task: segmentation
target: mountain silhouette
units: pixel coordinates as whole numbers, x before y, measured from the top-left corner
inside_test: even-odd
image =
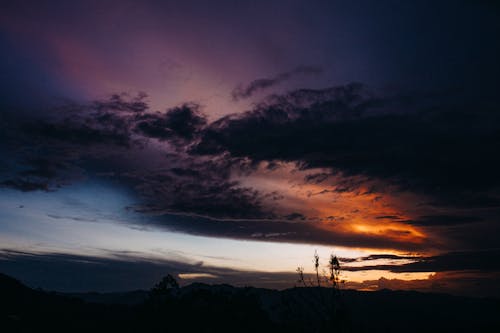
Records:
[[[173,332],[181,331],[186,332],[500,332],[500,299],[473,298],[408,291],[383,290],[375,292],[344,290],[335,302],[331,301],[332,290],[327,288],[296,288],[277,290],[247,287],[241,288],[225,285],[211,285],[196,283],[183,287],[167,288],[160,292],[136,291],[120,293],[58,293],[32,289],[13,278],[0,273],[0,322],[3,332]]]

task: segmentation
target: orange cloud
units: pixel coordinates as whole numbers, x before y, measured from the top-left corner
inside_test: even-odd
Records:
[[[354,177],[348,177],[338,173],[332,175],[331,171],[322,169],[316,169],[304,171],[298,170],[293,163],[282,163],[276,168],[268,169],[265,162],[253,173],[237,179],[244,185],[251,186],[264,193],[277,192],[281,199],[266,203],[280,216],[285,217],[293,215],[302,217],[303,222],[311,222],[311,226],[337,235],[354,236],[385,239],[394,242],[417,244],[423,244],[428,238],[424,230],[403,221],[414,219],[419,214],[409,203],[415,203],[415,195],[407,193],[398,193],[397,197],[390,195],[390,189],[384,192],[374,190],[374,188],[383,188],[384,184],[358,176]],[[316,174],[326,174],[319,183],[306,182],[309,177]]]

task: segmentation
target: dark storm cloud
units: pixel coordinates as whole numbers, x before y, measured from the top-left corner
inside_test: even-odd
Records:
[[[433,215],[431,216],[422,216],[418,219],[414,220],[409,220],[403,221],[406,223],[419,226],[426,226],[430,227],[435,226],[450,226],[468,224],[477,222],[481,222],[483,219],[480,217],[471,216],[447,215]]]
[[[266,197],[253,188],[240,186],[237,182],[229,180],[231,169],[239,163],[223,157],[204,161],[198,161],[190,159],[181,160],[182,167],[178,167],[155,170],[148,170],[124,175],[124,178],[131,182],[149,204],[145,206],[135,207],[136,210],[145,213],[163,214],[172,213],[180,213],[188,215],[199,215],[213,218],[230,219],[243,219],[272,218],[272,213],[262,206],[262,202]]]
[[[382,259],[401,260],[414,259],[414,257],[408,256],[404,256],[388,254],[373,254],[368,256],[360,258],[360,260],[365,261]]]
[[[253,81],[246,86],[240,85],[232,91],[232,97],[234,101],[238,100],[248,98],[257,92],[270,88],[283,82],[291,79],[296,76],[304,74],[312,75],[316,75],[322,73],[322,69],[318,67],[308,66],[300,66],[288,72],[281,73],[271,78],[267,78],[257,79]]]
[[[147,98],[147,94],[143,92],[139,92],[136,97],[131,97],[127,94],[112,94],[109,99],[105,100],[95,101],[93,107],[100,111],[107,112],[108,110],[112,110],[116,112],[125,112],[140,113],[148,110],[149,106],[145,100]]]
[[[390,248],[405,251],[422,251],[429,248],[429,243],[412,243],[402,239],[381,237],[380,235],[376,235],[353,233],[346,233],[333,227],[327,230],[320,228],[321,222],[316,220],[302,219],[297,215],[291,214],[283,216],[270,212],[264,208],[260,210],[252,210],[251,214],[247,213],[249,217],[234,218],[225,216],[223,212],[218,212],[215,218],[193,214],[178,214],[172,215],[173,211],[158,211],[153,207],[129,207],[150,214],[149,222],[155,225],[171,231],[185,232],[191,234],[245,240],[267,241],[291,243],[300,243],[342,246],[349,247],[361,247],[384,249]]]
[[[484,271],[493,271],[500,272],[500,250],[496,249],[485,251],[480,251],[458,252],[448,253],[431,257],[424,258],[424,260],[404,265],[400,267],[394,267],[391,271],[398,272],[438,271],[476,270]]]
[[[45,158],[39,157],[40,158],[28,159],[25,164],[31,168],[21,172],[22,175],[26,176],[30,176],[44,178],[51,178],[56,176],[59,169],[64,169],[65,165],[60,163],[54,162]]]
[[[310,195],[351,192],[360,195],[385,190],[369,183],[370,179],[383,179],[397,185],[399,189],[427,194],[431,205],[447,205],[451,210],[465,202],[472,202],[476,196],[490,196],[492,208],[499,196],[495,189],[499,184],[496,170],[500,163],[495,151],[499,136],[498,115],[480,102],[475,109],[466,105],[449,104],[449,95],[425,93],[378,94],[361,83],[318,90],[302,89],[282,95],[272,95],[246,113],[222,117],[209,125],[198,104],[185,104],[159,112],[152,112],[147,105],[145,93],[134,96],[123,94],[112,95],[109,99],[82,105],[66,105],[38,121],[24,120],[10,128],[5,141],[16,164],[2,173],[1,186],[27,191],[39,190],[50,191],[81,178],[84,174],[102,174],[112,172],[114,180],[135,190],[141,202],[133,209],[154,215],[171,214],[208,218],[211,224],[185,222],[174,227],[189,232],[239,238],[273,239],[280,241],[304,241],[330,244],[334,241],[345,246],[359,244],[380,248],[388,245],[403,248],[403,242],[367,235],[348,235],[316,229],[314,223],[319,221],[294,210],[277,214],[274,209],[283,197],[278,192],[265,193],[231,179],[233,174],[245,175],[254,171],[261,161],[269,161],[269,170],[279,169],[279,161],[293,162],[302,170],[319,167],[329,170],[305,176],[304,183],[325,184],[325,190]],[[386,215],[378,218],[422,226],[462,226],[484,219],[479,216],[448,213],[409,220]],[[471,237],[467,230],[455,229],[455,236],[469,243]],[[219,226],[213,219],[241,220],[237,230],[222,221]],[[337,176],[334,189],[328,188],[326,183],[330,176]],[[162,147],[147,145],[150,139],[160,140]],[[155,152],[154,159],[139,157],[150,150]],[[256,220],[279,222],[251,225]],[[424,244],[405,244],[416,249]],[[477,207],[484,207],[485,203],[478,201]],[[493,221],[493,214],[487,220]]]
[[[462,226],[480,222],[483,222],[486,218],[478,216],[454,215],[429,215],[421,216],[415,219],[411,220],[406,220],[400,216],[394,215],[387,215],[385,216],[377,216],[376,219],[383,220],[392,220],[412,225],[424,227],[445,227]],[[483,204],[487,206],[487,203],[483,203]]]
[[[189,143],[206,124],[206,116],[202,113],[199,105],[192,103],[186,103],[162,112],[152,112],[147,103],[147,95],[139,92],[135,97],[123,93],[111,95],[108,99],[101,100],[88,104],[66,104],[51,110],[52,118],[39,120],[35,122],[26,122],[22,130],[43,143],[54,139],[55,143],[74,145],[104,145],[111,146],[115,145],[129,148],[141,142],[134,142],[134,139],[147,138],[153,138],[161,140],[173,139],[182,139]]]
[[[409,272],[438,272],[468,270],[476,270],[484,272],[500,272],[500,250],[496,249],[492,249],[487,251],[469,251],[444,253],[439,255],[427,257],[418,257],[391,255],[371,255],[367,257],[360,258],[356,261],[366,262],[366,265],[354,267],[344,266],[343,269],[349,271],[372,270],[389,270],[396,273]],[[394,262],[393,264],[386,264],[370,266],[369,261],[379,259],[388,259]],[[401,264],[396,263],[399,260],[408,260],[406,259],[414,260],[414,262]]]
[[[260,218],[272,216],[270,212],[262,207],[261,201],[269,197],[249,187],[240,186],[238,182],[230,180],[231,171],[242,173],[253,168],[248,162],[225,155],[203,158],[187,156],[183,151],[196,141],[207,121],[198,104],[186,103],[162,112],[152,112],[148,107],[146,94],[140,93],[135,96],[124,94],[115,94],[106,99],[86,104],[68,103],[50,111],[48,115],[39,119],[17,119],[8,123],[14,128],[6,135],[7,151],[15,165],[10,167],[6,166],[0,182],[0,186],[26,191],[52,191],[87,175],[112,174],[113,179],[136,190],[139,200],[145,202],[139,210],[143,212],[169,213],[208,216],[214,218]],[[150,139],[156,139],[166,144],[161,147],[149,145]],[[147,158],[139,157],[146,154]]]
[[[290,220],[306,220],[306,216],[305,216],[302,214],[295,212],[285,216],[285,219]]]
[[[237,156],[247,156],[260,160],[266,160],[281,159],[299,161],[309,152],[307,148],[321,152],[321,146],[314,145],[310,147],[310,140],[314,139],[312,130],[330,128],[339,120],[357,119],[367,108],[379,106],[379,99],[372,98],[364,85],[356,83],[348,85],[319,90],[297,90],[284,95],[272,95],[254,109],[241,114],[223,117],[213,123],[204,131],[202,140],[192,152],[204,154],[216,154],[227,150]],[[320,144],[322,137],[318,137],[314,143]],[[276,151],[277,147],[285,151]]]
[[[155,138],[160,140],[164,140],[176,138],[180,138],[186,140],[192,140],[197,134],[207,123],[206,116],[201,113],[199,105],[193,104],[185,104],[168,110],[164,113],[159,112],[144,114],[138,117],[135,127],[135,130],[147,137]]]
[[[378,97],[361,84],[353,84],[322,90],[298,90],[282,96],[274,96],[252,110],[240,115],[224,117],[207,127],[203,134],[201,142],[193,149],[193,153],[208,154],[227,152],[236,157],[245,157],[255,160],[281,160],[298,162],[302,169],[321,167],[339,169],[347,175],[362,175],[387,180],[406,190],[433,193],[438,204],[465,204],[478,194],[478,190],[486,191],[500,187],[499,169],[500,161],[497,149],[500,144],[500,115],[490,101],[477,100],[475,104],[466,103],[459,97],[429,95],[425,98],[418,94],[412,99],[396,95]],[[498,194],[494,193],[489,195],[496,205],[500,204]]]
[[[87,104],[66,103],[48,110],[44,115],[27,118],[9,114],[5,116],[8,121],[0,126],[5,130],[2,148],[5,154],[12,163],[1,175],[1,186],[27,191],[42,190],[52,190],[81,178],[85,171],[79,165],[86,160],[102,157],[119,151],[128,150],[137,143],[132,134],[131,125],[133,121],[133,114],[144,108],[146,96],[141,93],[136,98],[124,94],[111,96],[109,100]]]
[[[43,191],[49,191],[49,184],[46,182],[41,182],[31,181],[19,179],[11,179],[0,182],[0,187],[5,187],[18,190],[24,192],[28,192],[40,190]]]
[[[71,121],[60,123],[47,123],[35,125],[32,132],[38,134],[42,137],[49,140],[52,139],[66,144],[89,145],[105,144],[123,146],[127,147],[130,143],[130,136],[126,128],[98,128],[92,125],[83,123],[79,123]]]
[[[18,124],[8,123],[15,129],[5,135],[5,139],[2,146],[2,152],[7,161],[5,167],[0,170],[0,187],[6,187],[20,190],[26,192],[39,190],[46,191],[54,190],[63,185],[80,178],[82,170],[74,164],[75,158],[80,152],[71,149],[71,145],[52,144],[58,141],[47,137],[43,137],[38,130],[45,127],[46,124],[40,121],[35,125],[35,122],[29,123],[21,120]]]
[[[129,148],[134,145],[132,128],[138,115],[148,110],[148,105],[146,101],[147,95],[141,92],[134,96],[123,93],[112,95],[107,99],[92,102],[87,104],[83,103],[65,102],[57,106],[38,111],[41,115],[23,118],[12,119],[11,125],[16,129],[11,135],[16,142],[23,141],[31,144],[31,148],[38,147],[49,150],[53,147],[74,149],[76,154],[91,151],[97,147],[105,147],[120,146],[124,148]]]

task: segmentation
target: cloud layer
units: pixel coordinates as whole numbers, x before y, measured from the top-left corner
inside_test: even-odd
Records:
[[[161,111],[150,110],[146,94],[115,94],[106,99],[84,104],[64,104],[37,118],[21,118],[11,115],[3,130],[3,149],[9,161],[2,171],[1,186],[25,191],[52,191],[89,177],[108,178],[133,190],[138,204],[127,208],[150,216],[151,223],[190,233],[244,239],[303,242],[422,252],[445,251],[464,248],[485,250],[495,246],[495,239],[479,238],[483,232],[499,229],[495,222],[499,215],[499,179],[496,174],[500,164],[496,148],[500,140],[499,116],[487,101],[479,101],[474,105],[459,102],[460,97],[439,93],[383,93],[358,82],[324,89],[300,89],[281,95],[271,95],[248,111],[209,121],[200,104],[186,103]],[[176,219],[162,218],[174,214]]]

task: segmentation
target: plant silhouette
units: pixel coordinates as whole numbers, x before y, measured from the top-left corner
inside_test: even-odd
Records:
[[[316,326],[321,328],[320,331],[332,331],[342,332],[346,330],[346,309],[342,305],[340,287],[342,282],[340,278],[341,272],[341,268],[340,261],[336,255],[332,253],[329,258],[328,263],[328,274],[324,269],[320,276],[320,269],[321,265],[319,255],[316,250],[313,256],[313,270],[316,281],[309,280],[309,285],[306,282],[303,266],[297,267],[296,271],[298,275],[298,282],[304,287],[315,287],[305,294],[304,303],[314,304],[313,312],[315,312],[318,320]],[[303,329],[298,331],[307,331],[307,327]],[[313,292],[314,288],[318,290]],[[327,288],[321,288],[322,286]]]
[[[158,283],[151,289],[150,294],[151,297],[168,295],[170,294],[172,290],[176,290],[179,289],[179,285],[176,279],[170,274],[168,274]]]

